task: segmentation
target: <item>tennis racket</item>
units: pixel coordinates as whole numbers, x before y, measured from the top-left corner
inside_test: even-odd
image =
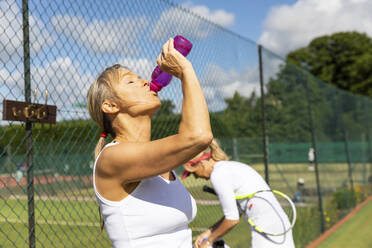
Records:
[[[296,207],[292,200],[285,194],[276,190],[261,190],[248,195],[236,196],[235,197],[238,203],[240,210],[245,213],[253,213],[248,215],[247,216],[247,221],[254,230],[262,234],[273,236],[279,236],[283,235],[289,231],[294,227],[296,220]],[[260,215],[270,215],[271,223],[264,222],[260,221],[260,218],[254,217]],[[214,189],[205,185],[202,191],[217,195]],[[272,223],[276,222],[281,224],[274,229]]]

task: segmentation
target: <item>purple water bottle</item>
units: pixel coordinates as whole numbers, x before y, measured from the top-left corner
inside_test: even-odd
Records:
[[[172,78],[172,75],[162,71],[158,65],[154,70],[151,76],[152,79],[150,85],[150,90],[153,91],[157,92],[161,90],[161,89],[169,84]],[[192,48],[192,43],[185,38],[179,35],[178,35],[174,37],[174,48],[178,51],[184,56],[186,57],[189,53]]]

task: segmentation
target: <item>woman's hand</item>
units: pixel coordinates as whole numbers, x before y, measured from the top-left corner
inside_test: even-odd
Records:
[[[158,56],[157,63],[161,69],[162,70],[182,80],[183,78],[184,71],[187,69],[192,68],[192,66],[190,62],[180,53],[174,48],[173,38],[171,38],[163,45],[162,49],[162,53]]]
[[[211,246],[212,245],[207,243],[210,243],[206,241],[209,237],[211,235],[211,231],[212,230],[208,229],[207,230],[203,232],[203,233],[198,236],[194,243],[195,247],[198,248],[205,248],[209,246]]]

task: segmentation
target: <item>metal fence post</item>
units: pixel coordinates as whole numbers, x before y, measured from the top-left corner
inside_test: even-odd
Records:
[[[305,80],[305,85],[304,83],[307,101],[307,106],[309,122],[310,130],[311,132],[312,146],[314,149],[314,157],[315,173],[317,190],[318,198],[318,205],[320,214],[321,226],[321,232],[323,233],[325,230],[325,221],[323,207],[322,200],[321,185],[320,187],[319,172],[317,156],[317,150],[316,145],[315,132],[312,117],[311,101],[310,100],[309,91],[310,89],[308,85],[308,80]]]
[[[349,151],[348,140],[348,134],[346,130],[343,130],[344,138],[344,145],[345,151],[348,167],[348,174],[349,182],[351,189],[351,202],[353,205],[354,201],[354,195],[355,197],[354,190],[352,174],[352,167],[350,155]]]
[[[33,168],[32,139],[32,124],[30,121],[26,121],[26,127],[25,125],[26,135],[26,152],[27,174],[27,182],[28,216],[29,245],[30,248],[35,248],[35,228],[34,195]],[[30,65],[30,46],[29,29],[28,0],[22,0],[22,9],[23,31],[23,40],[24,62],[24,82],[25,98],[25,102],[31,103],[31,88]]]
[[[368,161],[371,165],[370,169],[370,173],[372,173],[372,149],[371,138],[369,130],[367,130],[367,138],[366,136],[368,149],[367,152],[367,157]]]
[[[239,161],[238,146],[237,142],[237,138],[235,136],[233,139],[233,154],[234,160],[235,160]]]
[[[262,122],[261,120],[262,129],[263,149],[264,156],[265,176],[265,180],[269,185],[269,178],[268,157],[268,150],[267,145],[266,122],[265,113],[264,92],[264,85],[262,59],[262,47],[259,43],[258,47],[259,63],[260,88],[261,94],[261,114]]]
[[[362,178],[363,184],[366,184],[367,182],[367,167],[366,162],[367,164],[368,158],[366,156],[366,137],[365,133],[363,133],[361,134],[362,148],[362,168],[363,180]]]

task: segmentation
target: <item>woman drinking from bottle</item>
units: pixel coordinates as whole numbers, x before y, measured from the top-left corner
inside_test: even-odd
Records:
[[[196,206],[195,201],[189,193],[178,180],[173,169],[186,162],[206,148],[213,139],[206,102],[198,80],[191,63],[174,48],[173,39],[169,39],[163,46],[157,62],[162,70],[180,79],[182,84],[183,99],[182,106],[182,117],[177,134],[160,139],[151,141],[151,118],[159,108],[161,103],[155,92],[150,91],[149,82],[140,78],[126,67],[115,65],[105,69],[91,86],[88,93],[88,109],[92,119],[98,124],[102,132],[95,151],[96,158],[93,173],[93,185],[108,236],[115,248],[121,247],[142,248],[146,247],[157,248],[177,247],[192,248],[192,236],[188,224],[196,216]],[[105,144],[105,139],[108,134],[114,139],[111,143]]]

